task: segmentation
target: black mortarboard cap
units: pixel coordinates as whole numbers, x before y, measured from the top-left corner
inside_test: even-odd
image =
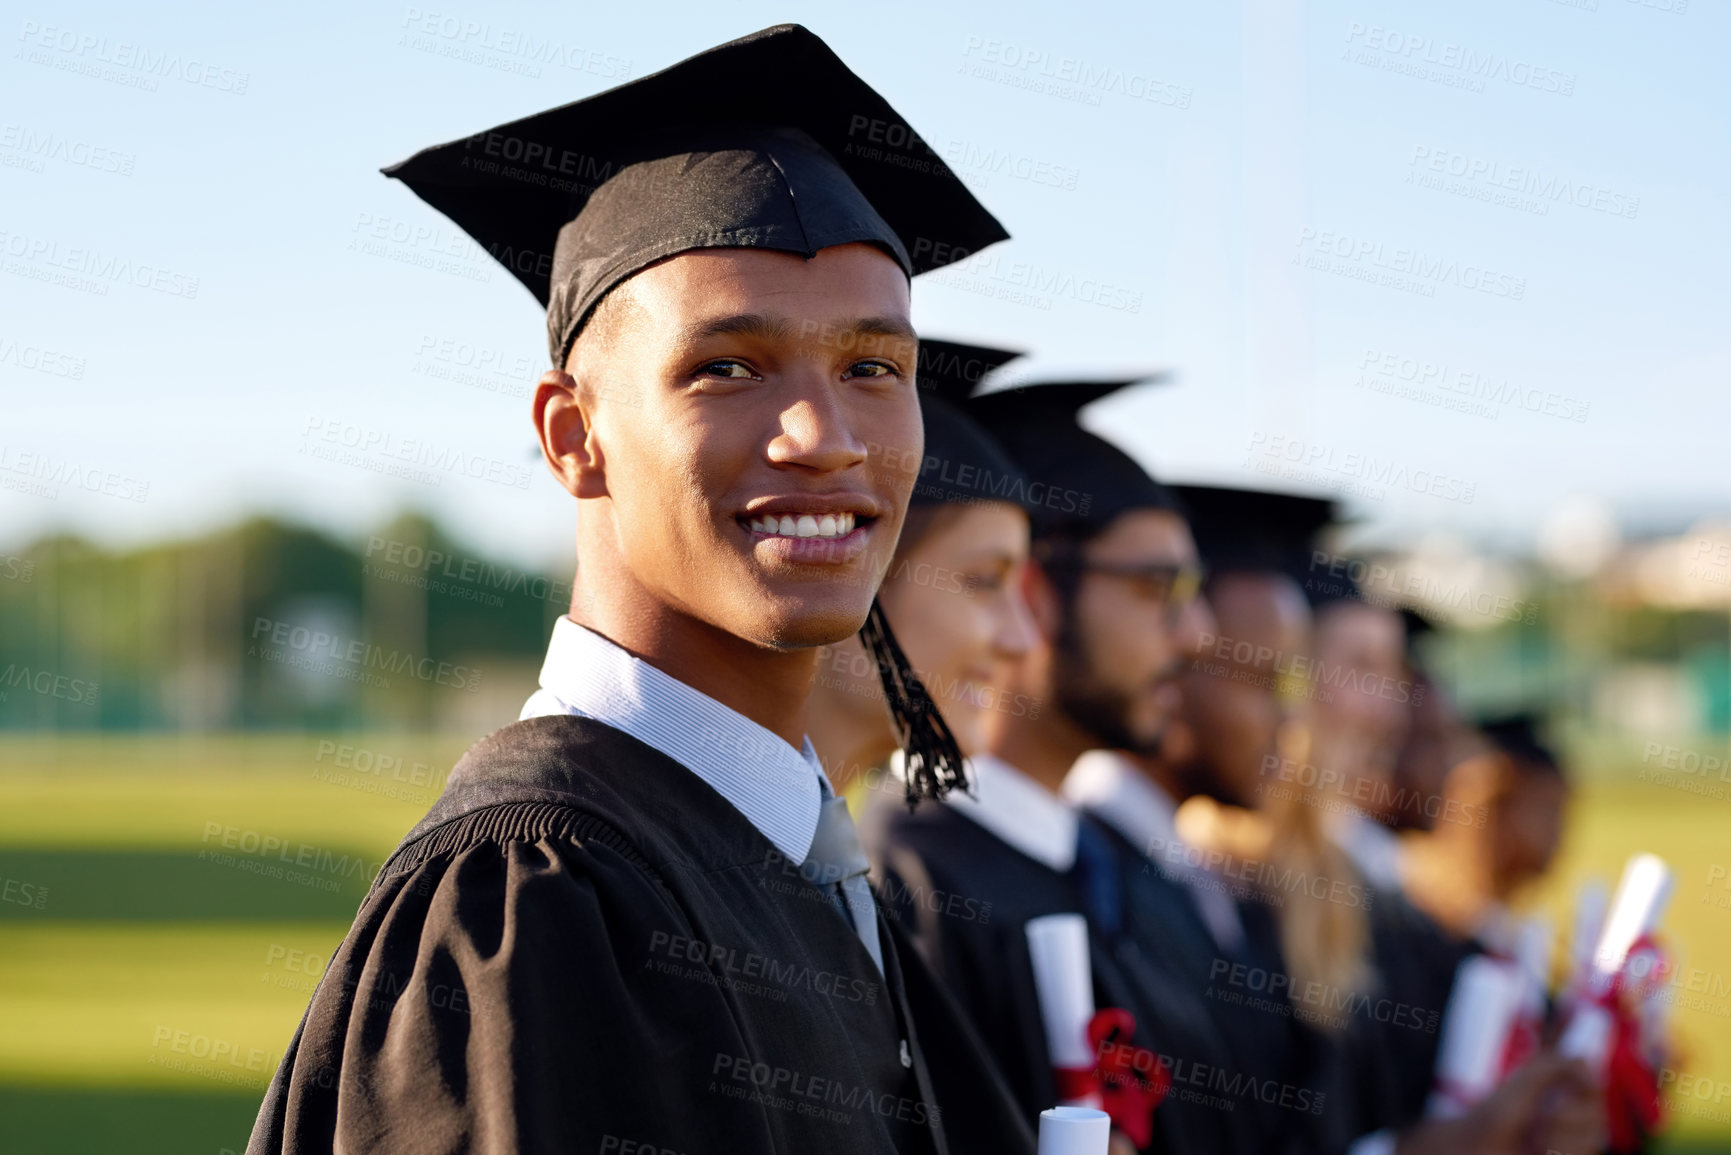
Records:
[[[1081,408],[1132,385],[1166,380],[1164,374],[1150,373],[1106,380],[1036,382],[974,396],[968,403],[968,412],[996,436],[1029,479],[1029,503],[1036,509],[1035,534],[1039,535],[1075,530],[1099,532],[1121,514],[1136,509],[1180,510],[1176,497],[1126,452],[1078,424]]]
[[[1542,737],[1543,719],[1535,713],[1517,712],[1479,720],[1477,727],[1480,732],[1495,748],[1520,763],[1561,773],[1561,764],[1552,748]]]
[[[657,260],[700,247],[752,247],[812,255],[822,248],[853,242],[876,243],[911,276],[954,262],[1009,235],[894,109],[809,29],[786,23],[713,48],[665,70],[579,101],[422,151],[385,171],[447,216],[513,273],[548,310],[549,351],[560,368],[579,330],[606,291]]]
[[[916,379],[919,384],[925,447],[918,478],[910,504],[969,504],[984,501],[1001,501],[1019,506],[1034,515],[1025,474],[997,440],[962,408],[981,378],[1022,354],[1012,351],[934,339],[921,338]]]
[[[1436,633],[1438,625],[1429,617],[1412,606],[1402,606],[1399,611],[1402,620],[1409,657],[1414,656],[1422,639]]]
[[[919,388],[933,392],[955,405],[962,405],[974,394],[982,379],[1011,361],[1023,356],[1022,352],[939,339],[922,337],[920,341],[916,377]]]
[[[1277,572],[1303,584],[1313,540],[1337,515],[1333,498],[1205,485],[1173,485],[1173,489],[1181,501],[1203,562],[1212,575],[1228,572]]]

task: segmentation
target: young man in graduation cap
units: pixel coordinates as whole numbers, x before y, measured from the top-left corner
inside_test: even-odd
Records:
[[[983,728],[984,748],[970,758],[970,796],[953,795],[945,807],[874,812],[865,837],[887,896],[955,895],[990,911],[989,919],[960,917],[904,896],[904,918],[917,928],[921,946],[1001,1061],[1024,1110],[1035,1111],[1060,1093],[1026,929],[1034,919],[1057,913],[1085,914],[1092,926],[1091,958],[1095,1005],[1129,1010],[1137,1022],[1133,1038],[1110,1041],[1102,1057],[1141,1047],[1164,1053],[1166,1040],[1151,1029],[1112,937],[1121,903],[1117,875],[1102,833],[1059,795],[1060,785],[1079,753],[1100,745],[1147,745],[1157,737],[1175,702],[1175,673],[1208,624],[1198,601],[1194,548],[1167,494],[1121,451],[1077,426],[1074,415],[1083,406],[1131,382],[1035,384],[971,398],[967,410],[1001,440],[1025,477],[1036,515],[1032,556],[1022,586],[1036,625],[1036,643],[1013,667],[1003,689],[1037,708],[991,712]],[[1124,1102],[1120,1129],[1144,1150],[1203,1151],[1225,1131],[1215,1126],[1207,1139],[1188,1137],[1172,1096],[1146,1116],[1158,1093],[1158,1071],[1146,1069],[1141,1118]]]
[[[1124,871],[1127,917],[1124,931],[1146,964],[1138,970],[1149,1001],[1162,1008],[1162,1052],[1187,1069],[1220,1069],[1232,1108],[1187,1106],[1188,1112],[1211,1111],[1229,1132],[1227,1151],[1269,1153],[1320,1150],[1319,1119],[1333,1088],[1332,1052],[1291,1016],[1278,988],[1265,1000],[1272,976],[1283,975],[1277,923],[1269,906],[1285,897],[1256,887],[1258,859],[1192,848],[1176,831],[1176,809],[1191,797],[1204,796],[1227,806],[1254,807],[1265,766],[1277,755],[1294,711],[1291,696],[1282,693],[1282,671],[1306,647],[1310,614],[1302,592],[1286,572],[1333,510],[1325,499],[1206,486],[1173,486],[1207,573],[1204,591],[1215,623],[1181,677],[1182,704],[1174,725],[1152,746],[1091,750],[1078,758],[1063,784],[1066,796],[1102,821]]]
[[[1387,803],[1390,792],[1356,788],[1355,781],[1386,787],[1410,712],[1397,687],[1405,666],[1406,625],[1396,612],[1368,601],[1352,579],[1314,576],[1304,582],[1315,623],[1309,658],[1330,691],[1308,697],[1311,746],[1305,760],[1342,783],[1288,810],[1286,819],[1311,832],[1306,838],[1338,847],[1327,870],[1333,880],[1366,887],[1374,900],[1360,908],[1299,897],[1279,911],[1283,922],[1328,907],[1361,923],[1357,936],[1334,935],[1357,979],[1338,985],[1350,996],[1375,1000],[1372,1006],[1407,1007],[1406,1015],[1353,1015],[1337,1039],[1341,1097],[1329,1107],[1331,1140],[1355,1133],[1350,1155],[1457,1151],[1515,1152],[1537,1143],[1558,1151],[1597,1151],[1602,1144],[1603,1120],[1590,1071],[1547,1050],[1531,1060],[1464,1116],[1444,1121],[1423,1118],[1434,1081],[1438,1036],[1431,1028],[1446,1007],[1462,951],[1436,923],[1407,899],[1401,881]],[[1282,939],[1291,952],[1311,932],[1288,925]],[[1372,800],[1364,809],[1335,809],[1340,796]]]
[[[910,797],[938,795],[961,782],[961,760],[872,605],[914,478],[871,460],[883,446],[918,455],[921,432],[908,278],[1007,235],[956,179],[858,159],[847,147],[854,127],[903,120],[809,31],[789,24],[749,36],[602,95],[423,152],[389,171],[493,252],[545,304],[553,365],[534,396],[534,420],[550,470],[578,501],[576,589],[522,720],[479,742],[454,769],[445,793],[387,862],[330,965],[266,1095],[248,1152],[274,1152],[893,1152],[1028,1151],[1032,1141],[978,1044],[893,923],[879,918],[852,823],[805,741],[805,704],[818,649],[857,632],[884,662],[887,699],[908,753]],[[547,173],[602,174],[593,190]]]
[[[1156,745],[1090,751],[1079,757],[1065,782],[1065,794],[1104,822],[1124,866],[1125,932],[1148,965],[1135,968],[1165,1055],[1196,1072],[1222,1067],[1209,1086],[1229,1088],[1234,1124],[1222,1150],[1256,1152],[1514,1151],[1527,1140],[1540,1102],[1560,1081],[1554,1058],[1462,1121],[1414,1125],[1372,1136],[1351,1095],[1343,1097],[1354,1055],[1286,1013],[1272,978],[1289,975],[1282,948],[1282,924],[1302,899],[1314,896],[1314,881],[1300,893],[1269,880],[1291,877],[1276,859],[1234,860],[1231,874],[1253,881],[1253,894],[1199,868],[1211,859],[1187,846],[1174,827],[1176,805],[1197,794],[1231,806],[1254,807],[1303,700],[1292,678],[1310,647],[1310,608],[1297,579],[1316,533],[1333,519],[1333,503],[1325,499],[1206,486],[1173,486],[1201,554],[1214,629],[1182,678],[1182,704],[1174,723]],[[1330,897],[1369,904],[1364,888],[1336,894]],[[1577,1139],[1582,1132],[1558,1124],[1552,1138]],[[1578,1099],[1565,1125],[1577,1124],[1584,1101]],[[1258,989],[1275,992],[1260,1007],[1251,995]]]

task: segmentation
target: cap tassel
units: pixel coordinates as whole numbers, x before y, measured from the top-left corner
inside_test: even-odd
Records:
[[[874,597],[866,622],[858,634],[877,666],[896,733],[905,755],[906,798],[911,811],[922,798],[942,799],[952,789],[968,790],[962,754],[950,728],[906,658],[893,633],[879,601]]]

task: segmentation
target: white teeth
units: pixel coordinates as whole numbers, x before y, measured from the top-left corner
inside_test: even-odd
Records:
[[[804,538],[839,538],[850,534],[856,526],[856,515],[848,512],[839,514],[768,515],[751,519],[748,524],[751,531],[774,536]]]

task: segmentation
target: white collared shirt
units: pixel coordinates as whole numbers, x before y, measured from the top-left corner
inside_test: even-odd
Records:
[[[1064,797],[1074,805],[1093,813],[1138,846],[1147,857],[1157,859],[1170,847],[1180,844],[1175,825],[1176,805],[1160,787],[1116,752],[1097,748],[1080,755],[1060,787]]]
[[[969,793],[954,792],[945,797],[955,810],[975,821],[1019,851],[1059,872],[1068,871],[1076,862],[1077,812],[1064,800],[1009,763],[990,755],[980,754],[968,760],[965,771],[972,788]]]
[[[1367,882],[1376,889],[1400,893],[1404,891],[1402,860],[1403,850],[1399,836],[1387,826],[1359,812],[1350,812],[1332,816],[1328,831],[1338,847],[1343,850]]]
[[[822,768],[808,737],[798,751],[779,736],[705,694],[667,674],[564,615],[556,621],[540,677],[540,689],[527,700],[519,719],[566,713],[590,718],[629,734],[691,770],[744,815],[791,863],[803,863],[810,851],[820,817]]]
[[[1167,793],[1120,752],[1098,749],[1081,754],[1062,783],[1062,792],[1070,802],[1113,827],[1139,848],[1165,874],[1172,874],[1186,884],[1205,924],[1219,945],[1234,948],[1245,939],[1244,925],[1231,898],[1224,893],[1219,880],[1203,867],[1189,865],[1193,848],[1180,837],[1175,825],[1176,805]]]

